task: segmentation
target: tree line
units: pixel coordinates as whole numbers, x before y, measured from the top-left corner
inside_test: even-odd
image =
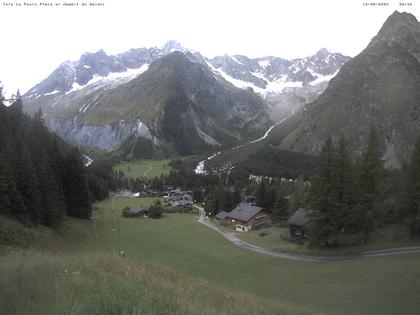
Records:
[[[18,92],[12,98],[11,105],[7,106],[0,86],[0,214],[2,215],[16,218],[28,225],[44,225],[50,227],[56,227],[61,223],[65,214],[81,218],[89,218],[91,214],[91,205],[93,200],[106,198],[108,194],[108,187],[107,178],[100,166],[89,171],[84,165],[83,157],[77,148],[72,148],[57,136],[49,132],[44,125],[43,116],[40,110],[33,119],[23,113],[21,96]]]
[[[383,154],[376,129],[372,127],[367,142],[366,150],[359,156],[352,156],[347,147],[346,140],[342,135],[335,143],[331,137],[326,140],[319,154],[316,173],[312,180],[308,199],[309,215],[308,230],[311,244],[318,246],[335,246],[362,242],[367,243],[376,229],[389,223],[395,223],[406,224],[413,236],[420,234],[420,136],[417,142],[410,163],[402,170],[388,170],[384,168]]]

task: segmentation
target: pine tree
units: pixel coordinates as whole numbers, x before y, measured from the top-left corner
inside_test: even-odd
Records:
[[[336,244],[339,231],[339,217],[337,212],[337,208],[339,204],[337,187],[339,183],[337,175],[337,153],[331,138],[327,138],[319,156],[318,168],[316,176],[312,179],[311,194],[311,203],[313,207],[310,217],[310,228],[311,243],[317,245],[327,245],[332,242]]]
[[[360,210],[359,217],[361,229],[364,235],[364,241],[366,244],[370,236],[370,235],[381,218],[381,212],[380,201],[382,197],[383,188],[382,184],[385,173],[383,167],[382,154],[376,129],[372,127],[369,135],[367,148],[362,157],[362,166],[360,180],[361,197],[360,204]]]
[[[232,200],[230,191],[224,189],[223,192],[220,197],[220,206],[219,204],[220,210],[226,211],[230,211],[232,208]]]
[[[7,175],[6,166],[6,165],[5,161],[1,158],[0,159],[0,214],[5,215],[10,214],[11,210],[11,203],[9,197],[9,191],[8,187],[9,179]]]
[[[194,202],[201,203],[203,200],[203,193],[201,189],[195,188],[194,187],[192,195],[193,199]]]
[[[355,204],[356,195],[355,194],[355,179],[354,172],[350,156],[344,136],[341,136],[338,142],[337,151],[337,200],[337,214],[338,224],[337,229],[347,233],[352,233],[354,229],[354,226],[352,210]]]
[[[263,179],[257,188],[256,195],[255,193],[256,200],[256,204],[264,209],[269,212],[271,212],[273,208],[275,200],[274,192],[273,190],[265,179]]]
[[[295,182],[294,189],[291,195],[290,205],[289,206],[291,214],[300,208],[301,208],[306,206],[306,202],[307,196],[305,187],[304,182],[304,177],[301,173]]]
[[[281,192],[277,194],[277,200],[276,200],[272,214],[272,219],[273,221],[277,221],[286,217],[289,215],[288,210],[289,209],[288,200],[284,197],[282,193]]]
[[[79,151],[76,148],[69,151],[66,156],[64,166],[65,170],[64,186],[66,201],[67,213],[68,215],[82,218],[89,218],[91,215],[91,205],[89,195],[87,179]]]
[[[232,194],[232,202],[233,206],[234,206],[238,205],[241,201],[242,200],[241,197],[240,189],[239,187],[235,187],[235,188]]]
[[[407,194],[408,220],[412,236],[415,236],[416,234],[420,234],[420,135],[417,139],[411,159],[408,167]]]
[[[37,176],[34,166],[27,148],[28,146],[22,140],[16,144],[17,148],[17,154],[14,160],[15,164],[14,170],[15,170],[16,185],[19,193],[22,197],[23,202],[27,211],[27,214],[20,214],[20,219],[24,221],[28,220],[36,225],[41,223],[42,210],[41,201],[40,183]]]

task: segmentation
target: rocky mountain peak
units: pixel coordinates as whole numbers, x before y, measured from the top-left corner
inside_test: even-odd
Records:
[[[165,54],[177,51],[184,51],[185,49],[182,44],[174,40],[169,40],[162,46],[161,51]]]
[[[319,98],[305,107],[305,116],[300,125],[283,143],[283,148],[288,148],[309,153],[319,152],[325,139],[329,136],[338,137],[339,133],[346,135],[351,150],[359,153],[365,148],[370,127],[374,126],[378,131],[384,152],[383,158],[387,167],[399,167],[408,160],[413,143],[420,130],[419,116],[420,110],[420,91],[418,87],[420,83],[420,24],[412,14],[395,12],[385,22],[378,34],[362,52],[344,65]]]
[[[329,55],[331,54],[326,48],[323,48],[319,49],[315,55],[316,56],[318,56],[320,58],[325,58]]]
[[[416,58],[420,63],[420,25],[415,16],[409,13],[396,11],[390,16],[389,16],[376,36],[374,37],[369,45],[371,47],[376,45],[380,42],[386,42],[388,46],[398,46],[405,50]]]
[[[401,28],[406,27],[416,32],[419,30],[419,23],[414,15],[406,12],[401,12],[396,11],[391,15],[390,15],[383,25],[379,32],[377,37],[382,38],[391,36],[399,33]]]

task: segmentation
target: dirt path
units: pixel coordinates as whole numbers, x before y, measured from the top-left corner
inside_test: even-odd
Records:
[[[224,231],[213,224],[210,221],[204,214],[204,208],[196,207],[199,209],[200,215],[198,221],[199,222],[218,232],[228,240],[238,247],[256,252],[264,255],[286,259],[304,261],[327,261],[350,260],[374,257],[389,256],[414,253],[420,253],[420,247],[405,247],[363,252],[357,255],[322,256],[317,256],[298,254],[291,254],[278,252],[273,250],[260,247],[241,240],[233,233]]]
[[[147,173],[149,173],[153,168],[151,164],[147,164],[147,166],[150,168],[143,173],[143,177],[145,177]]]

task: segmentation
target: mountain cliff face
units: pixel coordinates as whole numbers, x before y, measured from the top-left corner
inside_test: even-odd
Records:
[[[338,136],[343,133],[348,140],[351,149],[355,152],[360,152],[365,146],[369,130],[373,125],[378,129],[384,151],[384,158],[388,167],[398,167],[407,159],[416,138],[420,133],[420,24],[412,14],[394,12],[387,20],[376,37],[374,37],[366,49],[343,66],[335,78],[331,80],[325,92],[314,102],[306,106],[304,117],[299,128],[286,138],[281,145],[285,148],[310,153],[317,153],[328,136]]]
[[[302,59],[287,60],[275,57],[267,57],[251,59],[241,55],[233,56],[221,56],[209,60],[197,52],[190,52],[174,41],[169,41],[162,47],[132,49],[112,57],[101,50],[95,53],[84,53],[78,61],[65,61],[51,75],[28,91],[24,96],[25,111],[33,114],[41,108],[46,117],[48,127],[70,142],[83,146],[96,147],[106,150],[114,150],[129,139],[132,146],[136,145],[132,138],[142,138],[141,145],[163,146],[168,150],[187,154],[207,150],[212,147],[236,145],[254,135],[258,136],[270,126],[268,116],[275,118],[272,113],[282,115],[318,97],[338,70],[349,58],[338,54],[329,53],[326,49],[322,49],[313,56]],[[191,150],[180,149],[190,145]],[[137,153],[142,148],[134,148]]]
[[[232,145],[264,132],[271,125],[266,113],[266,106],[262,99],[251,91],[239,89],[217,76],[193,54],[176,51],[171,53],[165,50],[162,57],[157,58],[148,66],[137,64],[136,75],[125,75],[127,68],[117,69],[106,61],[117,57],[106,57],[100,52],[90,55],[93,59],[86,63],[85,57],[70,66],[66,62],[43,82],[29,91],[24,97],[27,112],[33,112],[41,108],[46,117],[47,126],[64,138],[80,145],[112,150],[117,148],[132,136],[143,138],[141,142],[144,146],[144,140],[150,141],[153,146],[164,146],[167,151],[183,154],[190,154],[204,151],[216,147]],[[85,69],[94,69],[95,73],[82,80],[81,71]],[[133,141],[133,150],[138,151],[138,141]],[[121,70],[123,74],[109,71]],[[55,86],[50,86],[48,82],[55,82]],[[90,68],[83,67],[88,64]]]

